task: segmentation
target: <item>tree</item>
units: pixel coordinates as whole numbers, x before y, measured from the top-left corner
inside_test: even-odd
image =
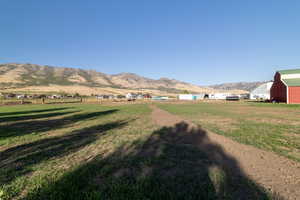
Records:
[[[75,93],[74,96],[76,98],[81,97],[79,93]]]

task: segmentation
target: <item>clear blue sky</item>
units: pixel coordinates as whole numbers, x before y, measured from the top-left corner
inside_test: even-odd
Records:
[[[300,1],[265,0],[237,1],[225,0],[122,0],[0,0],[0,63],[13,62],[72,67],[79,67],[85,69],[91,69],[110,74],[124,72],[131,72],[152,78],[168,77],[203,85],[226,82],[267,80],[273,79],[274,70],[300,67]]]

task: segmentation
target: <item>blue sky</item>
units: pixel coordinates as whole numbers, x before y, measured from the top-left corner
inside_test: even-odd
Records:
[[[262,0],[243,1],[219,0],[209,0],[205,1],[197,0],[112,0],[53,0],[49,1],[33,0],[0,0],[0,63],[13,62],[72,67],[79,67],[85,69],[94,69],[98,71],[111,74],[123,72],[131,72],[151,78],[169,77],[201,85],[228,82],[268,80],[273,79],[274,70],[300,67],[300,1]]]

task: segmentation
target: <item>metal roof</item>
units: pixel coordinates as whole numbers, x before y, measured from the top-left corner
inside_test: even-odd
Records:
[[[264,83],[259,86],[253,90],[252,89],[251,94],[270,94],[270,90],[272,86],[273,82],[266,82],[268,83]]]
[[[288,86],[300,86],[300,79],[298,78],[294,78],[296,79],[283,79],[282,81]]]
[[[288,70],[281,70],[277,72],[281,74],[283,75],[284,74],[300,74],[300,69],[290,69]]]

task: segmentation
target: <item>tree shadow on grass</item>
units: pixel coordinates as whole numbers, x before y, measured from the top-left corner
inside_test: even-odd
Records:
[[[118,111],[117,109],[112,109],[110,110],[96,112],[77,114],[58,119],[50,119],[34,121],[16,122],[18,123],[9,124],[0,126],[0,139],[4,139],[6,138],[20,136],[30,134],[32,133],[37,134],[51,130],[53,130],[81,121],[86,120],[90,120],[94,118],[106,115],[111,114]],[[61,115],[65,114],[69,114],[69,112],[64,112],[66,113],[61,113]]]
[[[15,122],[19,121],[32,120],[44,118],[56,117],[57,116],[69,114],[77,112],[75,111],[70,111],[68,112],[58,112],[42,114],[29,115],[23,116],[12,116],[4,117],[0,118],[0,123],[3,122]]]
[[[0,153],[0,184],[6,184],[13,180],[14,178],[25,175],[32,172],[32,166],[38,164],[43,161],[51,159],[65,156],[74,152],[78,151],[82,148],[90,144],[96,140],[101,136],[105,135],[106,131],[113,129],[120,128],[127,125],[128,121],[118,121],[109,123],[102,125],[98,125],[71,132],[71,133],[61,136],[53,137],[44,139],[34,142],[22,145],[17,146],[6,150]]]
[[[110,155],[104,158],[99,156],[75,170],[64,175],[59,181],[46,185],[39,190],[28,194],[25,199],[120,199],[140,200],[143,199],[164,200],[183,199],[194,200],[203,199],[207,200],[214,199],[283,199],[282,197],[276,196],[272,196],[263,188],[247,177],[235,159],[231,156],[225,153],[221,146],[211,142],[205,131],[200,128],[191,128],[185,122],[181,122],[174,127],[164,127],[154,132],[145,140],[141,140],[133,141],[132,144],[122,146]]]
[[[0,113],[0,117],[1,116],[17,115],[30,114],[45,112],[61,111],[63,110],[75,108],[73,107],[60,107],[62,108],[58,108],[44,109],[34,110],[24,111],[8,112]]]
[[[81,100],[71,101],[72,100],[68,101],[62,101],[64,100],[61,101],[47,102],[44,104],[71,104],[78,103],[82,103],[82,101]]]

